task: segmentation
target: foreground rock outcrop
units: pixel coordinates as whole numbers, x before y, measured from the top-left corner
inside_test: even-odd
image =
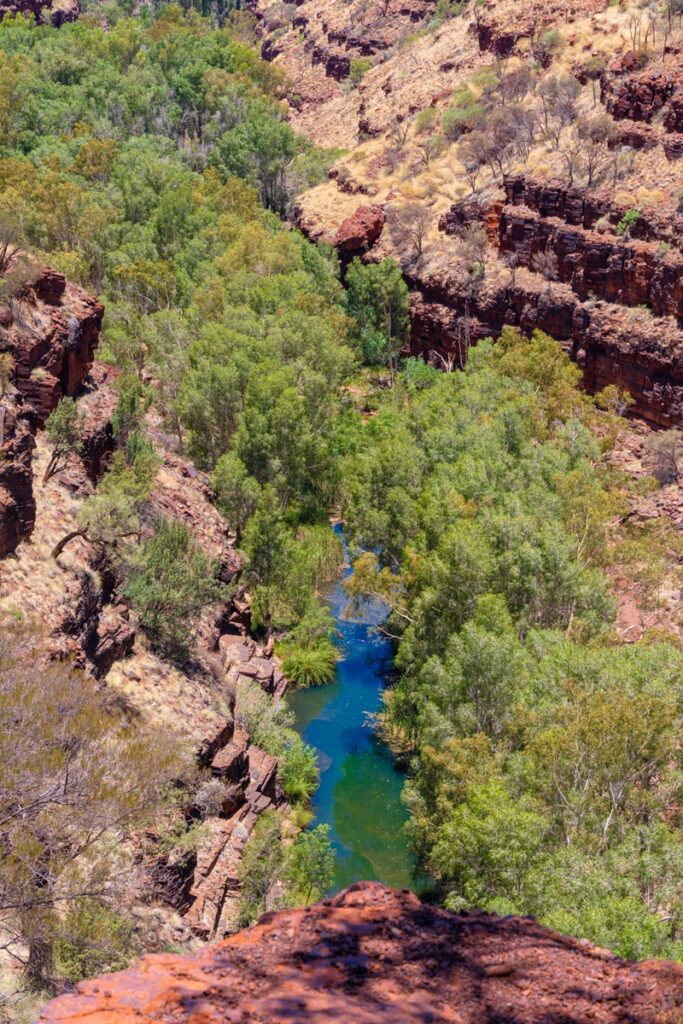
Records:
[[[259,924],[189,958],[170,955],[148,956],[132,969],[80,984],[77,994],[64,996],[47,1005],[40,1018],[44,1024],[126,1024],[249,1022],[319,1022],[323,1024],[421,1024],[444,1022],[464,1024],[577,1024],[591,1021],[606,1024],[662,1024],[678,1019],[683,993],[683,965],[651,961],[636,965],[618,959],[608,952],[559,935],[526,918],[498,918],[480,913],[456,914],[422,905],[413,894],[391,890],[377,883],[357,883],[334,898],[312,908],[264,915]]]

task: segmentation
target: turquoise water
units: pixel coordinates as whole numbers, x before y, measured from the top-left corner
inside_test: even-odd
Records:
[[[400,800],[404,778],[396,768],[388,748],[373,735],[372,724],[367,717],[380,710],[382,689],[391,666],[392,645],[371,627],[385,618],[386,610],[379,602],[368,602],[353,618],[345,618],[343,613],[348,603],[340,581],[327,595],[340,635],[341,660],[333,684],[296,691],[288,699],[295,716],[297,728],[306,743],[317,749],[321,783],[311,806],[318,823],[329,823],[336,855],[335,890],[359,880],[378,880],[398,888],[413,887],[414,862],[403,829],[408,815]],[[351,574],[351,568],[346,567],[343,580]]]

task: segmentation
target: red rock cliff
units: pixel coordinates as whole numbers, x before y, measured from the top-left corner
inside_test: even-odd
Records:
[[[75,395],[81,387],[91,367],[101,328],[103,308],[97,301],[66,281],[65,276],[51,269],[44,269],[33,283],[16,292],[0,310],[0,353],[10,353],[14,363],[12,379],[5,397],[0,402],[0,413],[3,425],[0,431],[0,557],[12,552],[20,542],[31,535],[35,522],[35,501],[33,495],[31,459],[34,446],[33,432],[42,425],[62,397]]]
[[[56,28],[67,22],[76,20],[80,14],[80,5],[78,0],[0,0],[0,20],[5,14],[12,15],[22,14],[35,17],[38,22],[48,22]]]
[[[259,924],[189,958],[170,955],[148,956],[130,970],[80,984],[77,994],[60,997],[43,1009],[42,1024],[187,1024],[315,1022],[319,1024],[421,1024],[441,1022],[456,1024],[580,1024],[664,1024],[675,1021],[683,989],[683,966],[665,962],[626,963],[608,953],[545,929],[528,918],[498,918],[479,913],[455,914],[421,905],[415,896],[373,883],[358,883],[331,900],[310,908],[264,915]]]

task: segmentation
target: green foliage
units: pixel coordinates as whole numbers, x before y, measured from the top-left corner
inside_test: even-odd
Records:
[[[328,173],[333,164],[348,151],[338,148],[324,149],[316,146],[312,146],[294,158],[287,170],[287,179],[292,185],[291,191],[297,194],[324,182],[328,180]]]
[[[265,624],[269,623],[273,609],[273,593],[279,581],[285,578],[292,558],[291,538],[284,521],[278,499],[273,487],[268,485],[263,491],[245,532],[243,546],[248,559],[248,575],[257,588],[257,608],[260,613],[259,619]]]
[[[69,456],[73,453],[80,451],[82,444],[82,421],[75,402],[72,398],[65,397],[60,400],[58,405],[48,418],[45,425],[47,439],[52,448],[52,452],[44,476],[44,482],[66,465]]]
[[[350,65],[349,80],[354,87],[358,86],[368,72],[370,71],[374,64],[373,58],[369,57],[356,57],[351,60]]]
[[[201,13],[165,3],[133,15],[130,4],[107,5],[107,29],[88,17],[54,30],[17,17],[0,23],[0,227],[9,244],[33,245],[104,297],[106,312],[102,354],[122,371],[114,427],[121,454],[117,468],[81,510],[78,534],[106,549],[116,563],[139,531],[143,493],[142,452],[134,459],[129,443],[140,448],[142,420],[152,402],[184,452],[212,476],[218,504],[249,553],[276,509],[281,520],[274,539],[250,565],[257,623],[292,625],[306,612],[316,583],[303,555],[291,557],[298,528],[323,522],[336,500],[339,481],[335,440],[341,388],[355,368],[355,354],[344,344],[348,328],[337,260],[329,247],[312,246],[261,205],[283,213],[298,190],[323,178],[339,151],[320,151],[291,131],[280,104],[282,75],[243,43],[214,7]],[[258,509],[257,523],[248,536],[246,526]],[[69,455],[62,445],[57,466]]]
[[[55,944],[55,965],[57,973],[73,984],[96,975],[124,969],[139,952],[130,919],[115,912],[106,905],[91,898],[85,897],[70,905],[59,925],[59,934]]]
[[[433,16],[429,23],[430,29],[435,29],[446,21],[461,15],[466,5],[462,0],[437,0]]]
[[[405,359],[403,365],[403,378],[410,389],[420,390],[431,387],[438,382],[440,375],[439,371],[434,367],[424,362],[422,359],[412,358]]]
[[[326,825],[319,825],[315,829],[302,832],[288,852],[285,875],[295,901],[307,904],[321,900],[332,886],[334,874],[334,853],[329,839],[330,827]]]
[[[288,800],[292,803],[308,804],[317,787],[319,777],[316,753],[314,749],[303,744],[299,737],[293,739],[281,756],[277,772]]]
[[[182,659],[187,657],[190,649],[193,623],[206,605],[218,599],[221,589],[217,579],[217,568],[203,552],[183,522],[160,519],[155,525],[153,537],[144,543],[132,556],[127,569],[128,579],[124,591],[138,612],[141,624],[147,633],[155,649],[172,658]]]
[[[250,682],[239,682],[237,693],[240,718],[253,742],[275,757],[282,757],[288,749],[296,744],[299,738],[293,729],[294,717],[284,702],[273,702],[260,688],[255,686]]]
[[[420,133],[429,133],[434,129],[438,121],[439,114],[434,107],[428,107],[419,112],[415,120],[416,130]]]
[[[370,365],[385,363],[393,374],[397,367],[398,351],[407,338],[409,304],[407,287],[397,263],[391,259],[385,259],[382,263],[365,265],[356,257],[348,268],[346,280],[348,312],[355,324],[355,341],[364,362]]]
[[[240,864],[241,895],[238,922],[242,926],[253,924],[263,912],[316,901],[323,897],[332,884],[334,857],[329,838],[329,826],[318,826],[315,830],[301,832],[286,849],[282,842],[282,819],[276,811],[265,811],[256,823]]]
[[[640,211],[632,208],[626,211],[619,222],[616,227],[616,234],[622,236],[628,236],[631,230],[640,219],[641,219],[642,215]]]
[[[282,659],[284,674],[297,686],[305,686],[318,685],[331,682],[334,678],[338,655],[337,650],[333,643],[323,636],[310,646],[303,646],[292,642],[282,645],[279,652]]]
[[[486,114],[486,107],[477,101],[475,95],[467,85],[455,90],[451,98],[451,105],[441,114],[440,123],[446,137],[453,141],[458,139],[465,128],[472,129],[478,127],[484,119]]]
[[[219,458],[211,479],[212,486],[216,494],[216,502],[219,509],[236,533],[239,542],[243,529],[256,509],[258,502],[260,490],[258,482],[248,475],[246,468],[237,455],[233,453],[227,453]]]
[[[533,914],[554,926],[608,945],[625,956],[683,955],[680,938],[683,844],[670,823],[681,789],[675,737],[681,726],[683,653],[663,642],[619,646],[612,633],[614,607],[601,566],[609,564],[611,527],[625,503],[602,464],[592,431],[594,404],[579,388],[580,374],[553,340],[537,331],[529,340],[508,329],[494,346],[483,342],[471,351],[465,373],[441,375],[422,389],[408,384],[399,404],[389,395],[346,457],[344,513],[351,538],[366,548],[348,585],[352,597],[379,596],[391,609],[386,629],[397,638],[400,679],[385,695],[384,727],[399,745],[413,752],[413,771],[405,792],[413,846],[449,906]],[[599,401],[611,408],[620,396],[607,395]]]
[[[282,824],[280,816],[276,811],[268,810],[259,817],[254,827],[250,840],[246,845],[239,867],[240,891],[239,924],[243,928],[252,924],[268,908],[267,901],[270,893],[278,879],[284,859],[281,830]]]

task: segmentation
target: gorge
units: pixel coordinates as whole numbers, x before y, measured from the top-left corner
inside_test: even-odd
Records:
[[[132,4],[127,0],[36,4],[13,0],[0,6],[0,1014],[10,1024],[33,1021],[410,1020],[533,1024],[673,1024],[681,1010],[683,936],[680,743],[683,701],[683,342],[682,17],[679,0],[522,0],[261,0]]]

